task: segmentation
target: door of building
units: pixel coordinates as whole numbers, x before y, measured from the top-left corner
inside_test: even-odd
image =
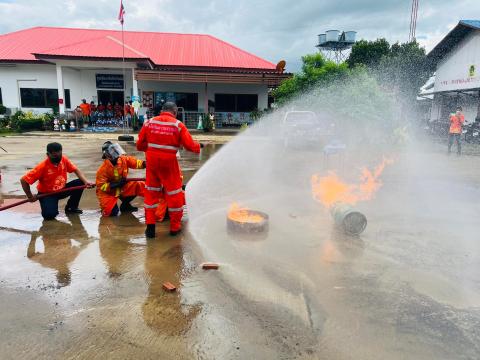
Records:
[[[102,105],[106,105],[110,102],[113,106],[116,103],[123,105],[124,93],[123,91],[107,90],[99,90],[97,91],[98,97],[98,102],[104,104]]]

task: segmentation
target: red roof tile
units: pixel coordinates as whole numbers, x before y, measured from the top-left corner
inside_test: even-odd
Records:
[[[275,70],[274,64],[209,35],[142,32],[126,32],[124,33],[125,47],[125,58],[142,58],[149,59],[155,64],[161,66],[176,66],[255,69]],[[0,35],[0,61],[36,61],[37,57],[46,56],[101,58],[122,58],[121,31],[41,27],[36,27],[21,31]]]

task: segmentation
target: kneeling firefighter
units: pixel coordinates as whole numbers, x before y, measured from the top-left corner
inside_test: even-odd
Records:
[[[147,165],[146,172],[145,203],[146,237],[151,238],[155,237],[155,224],[156,220],[155,211],[158,206],[158,198],[165,194],[170,220],[170,233],[173,237],[181,231],[181,222],[185,200],[182,184],[182,177],[176,154],[180,147],[195,153],[200,153],[201,144],[193,140],[185,125],[176,118],[178,110],[176,104],[167,101],[163,106],[160,116],[154,117],[144,124],[138,136],[137,149],[146,152]]]
[[[129,204],[135,197],[144,195],[145,183],[142,181],[127,181],[127,176],[130,169],[142,169],[146,167],[145,161],[139,160],[132,156],[127,156],[121,146],[118,144],[107,141],[102,145],[102,157],[104,161],[97,171],[96,176],[96,193],[99,201],[103,216],[114,216],[118,215],[119,211],[124,212],[135,211],[139,209]],[[119,209],[117,204],[119,198],[122,202]]]

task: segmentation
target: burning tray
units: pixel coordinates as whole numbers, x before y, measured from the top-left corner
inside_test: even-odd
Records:
[[[269,217],[266,213],[258,211],[240,207],[234,203],[230,208],[230,209],[227,215],[227,226],[228,230],[235,232],[246,233],[259,233],[264,232],[268,229]]]

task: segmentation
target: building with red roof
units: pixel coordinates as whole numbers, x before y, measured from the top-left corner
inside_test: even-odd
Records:
[[[212,36],[208,35],[125,31],[123,35],[120,31],[45,27],[35,27],[15,32],[0,35],[0,102],[9,108],[28,109],[45,112],[58,104],[60,113],[73,110],[83,99],[97,103],[121,103],[125,100],[138,99],[151,114],[165,101],[174,101],[188,113],[202,113],[214,111],[220,114],[228,114],[229,118],[241,117],[255,109],[268,108],[268,91],[289,76],[272,63]]]

